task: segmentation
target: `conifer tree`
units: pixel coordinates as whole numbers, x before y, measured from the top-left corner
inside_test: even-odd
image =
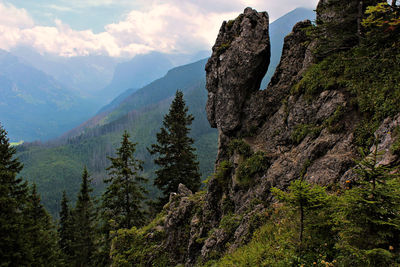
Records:
[[[64,190],[61,203],[60,219],[58,231],[59,238],[58,245],[63,259],[65,264],[71,262],[73,255],[73,250],[72,246],[73,238],[73,223],[71,211],[69,205],[69,201],[67,198],[66,193]]]
[[[75,208],[73,212],[74,234],[73,245],[75,266],[90,266],[93,254],[96,250],[94,238],[95,238],[95,223],[96,215],[93,200],[90,194],[92,192],[92,188],[90,186],[90,181],[88,172],[86,167],[84,167],[82,175],[82,181]]]
[[[56,266],[58,262],[58,258],[57,237],[55,229],[50,216],[40,202],[40,197],[37,192],[36,185],[34,184],[31,189],[31,193],[28,198],[28,204],[24,214],[25,214],[25,220],[27,235],[32,252],[33,261],[31,266]]]
[[[16,152],[15,148],[11,147],[5,131],[0,124],[0,212],[0,266],[27,266],[32,262],[31,251],[25,235],[26,231],[24,228],[24,211],[27,205],[27,184],[21,178],[17,178],[17,174],[21,171],[22,165],[18,160],[14,158]]]
[[[169,109],[169,113],[164,116],[163,126],[157,134],[157,144],[153,144],[149,150],[152,155],[158,154],[154,161],[161,168],[156,171],[156,178],[153,184],[161,190],[163,194],[159,199],[158,205],[160,209],[168,201],[170,193],[177,192],[179,183],[183,184],[193,191],[197,191],[200,186],[200,177],[198,163],[195,153],[195,149],[193,146],[194,140],[188,136],[190,129],[189,127],[194,119],[192,115],[188,113],[188,109],[183,98],[183,92],[177,91],[175,97]]]
[[[143,207],[143,202],[147,193],[143,185],[148,180],[139,174],[143,169],[143,162],[135,158],[134,154],[136,150],[136,143],[132,143],[129,139],[129,135],[126,130],[122,137],[121,146],[117,148],[116,157],[108,157],[112,164],[105,170],[108,170],[109,177],[103,181],[108,185],[102,197],[102,214],[103,224],[101,228],[102,233],[102,237],[100,241],[101,245],[96,257],[99,264],[104,265],[109,265],[111,241],[110,231],[123,228],[130,228],[134,226],[142,226],[146,219],[146,213]]]
[[[135,158],[134,155],[136,148],[136,144],[130,141],[128,132],[126,130],[122,137],[121,146],[116,150],[117,157],[110,157],[111,164],[107,169],[110,176],[103,181],[108,184],[109,184],[103,196],[103,205],[106,222],[111,219],[114,220],[114,226],[116,229],[123,228],[130,228],[133,226],[139,226],[143,224],[145,220],[145,212],[143,208],[142,203],[145,198],[146,191],[142,184],[148,180],[139,174],[143,170],[142,161]]]
[[[328,250],[328,243],[333,247],[333,242],[327,239],[331,239],[332,234],[330,231],[331,227],[330,222],[330,216],[323,211],[330,207],[329,202],[330,199],[327,194],[324,188],[317,185],[312,185],[302,178],[291,183],[286,193],[278,188],[272,188],[271,191],[278,199],[288,205],[293,209],[295,215],[298,219],[299,223],[298,236],[298,245],[297,245],[300,258],[307,263],[307,259],[303,258],[307,250],[309,255],[317,252],[317,248],[321,247],[322,243],[326,245],[325,249]],[[312,237],[311,239],[307,238],[307,241],[305,237]]]
[[[358,178],[354,185],[357,185],[345,191],[344,195],[340,199],[335,217],[338,227],[339,239],[336,245],[340,252],[339,262],[344,266],[356,265],[359,266],[393,266],[395,259],[395,254],[398,250],[400,235],[400,178],[393,169],[383,165],[378,165],[380,154],[376,150],[366,157],[362,152],[364,159],[359,162],[355,170],[358,175]]]

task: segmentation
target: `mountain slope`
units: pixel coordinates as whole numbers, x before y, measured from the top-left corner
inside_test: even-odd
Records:
[[[167,71],[173,67],[172,64],[166,55],[156,52],[143,55],[138,55],[131,59],[130,61],[121,63],[116,66],[111,82],[100,92],[101,98],[108,102],[129,88],[140,88],[154,80],[163,76]]]
[[[39,140],[43,140],[56,137],[69,128],[83,121],[93,114],[94,110],[94,106],[64,87],[51,77],[29,65],[23,63],[16,57],[5,51],[0,51],[0,120],[7,129],[11,140],[24,140],[28,141]]]

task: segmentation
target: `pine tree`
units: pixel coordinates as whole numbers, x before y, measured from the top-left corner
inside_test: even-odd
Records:
[[[27,205],[27,184],[21,178],[17,178],[17,174],[21,171],[22,165],[14,156],[16,152],[15,148],[11,147],[5,131],[0,124],[0,212],[0,266],[24,266],[29,265],[32,261],[31,251],[25,235],[26,231],[24,228],[24,211]]]
[[[107,220],[112,219],[114,220],[114,226],[116,229],[123,228],[130,228],[133,226],[139,226],[144,223],[146,214],[143,208],[142,203],[147,192],[143,186],[143,183],[147,182],[147,179],[138,174],[143,170],[142,161],[135,158],[134,155],[136,148],[136,144],[130,141],[128,132],[126,130],[122,137],[121,145],[117,150],[115,158],[110,157],[111,164],[107,169],[110,177],[104,180],[104,182],[109,184],[103,196],[103,206],[107,215]]]
[[[185,185],[192,191],[197,191],[200,186],[200,177],[198,163],[193,146],[194,140],[188,136],[190,129],[189,127],[194,119],[192,115],[188,114],[188,109],[183,98],[183,92],[177,91],[175,97],[169,109],[169,113],[164,116],[163,126],[157,134],[157,144],[153,144],[149,150],[152,155],[158,154],[158,157],[153,161],[161,168],[156,171],[156,178],[153,184],[161,190],[163,194],[158,201],[159,208],[168,202],[170,193],[177,192],[178,186],[181,183]]]
[[[61,204],[60,219],[58,231],[59,238],[58,245],[62,255],[65,264],[68,265],[71,261],[73,257],[73,250],[72,246],[73,238],[73,223],[71,211],[68,202],[65,190],[63,193]]]
[[[82,181],[75,208],[73,212],[74,234],[73,244],[75,266],[91,266],[92,257],[96,249],[94,240],[96,232],[95,223],[96,215],[93,200],[90,194],[92,192],[92,188],[90,186],[90,181],[88,172],[86,167],[84,167],[82,175]]]
[[[40,197],[37,192],[35,183],[32,187],[31,193],[28,198],[28,204],[24,213],[27,235],[32,252],[33,261],[31,266],[56,266],[58,262],[58,256],[57,237],[55,229],[50,216],[40,202]]]

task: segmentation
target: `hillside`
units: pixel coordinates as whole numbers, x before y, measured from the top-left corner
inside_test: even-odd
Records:
[[[218,130],[219,144],[215,174],[208,179],[206,190],[194,193],[181,184],[176,194],[171,194],[170,201],[152,222],[143,227],[119,231],[110,254],[114,265],[132,264],[143,266],[398,266],[400,253],[398,249],[400,219],[399,140],[400,115],[399,96],[400,27],[398,6],[371,0],[361,6],[359,1],[321,1],[317,7],[317,25],[307,21],[298,22],[285,40],[281,60],[266,90],[259,90],[260,84],[270,62],[270,41],[265,33],[269,31],[268,14],[248,8],[233,21],[223,23],[213,49],[213,54],[206,64],[208,97],[206,109],[210,125]],[[365,20],[360,25],[359,13]]]
[[[18,141],[22,140],[26,141],[43,140],[54,138],[74,126],[87,119],[95,112],[95,105],[92,103],[76,95],[75,93],[63,86],[50,76],[35,68],[22,62],[16,57],[5,51],[0,51],[0,120],[10,133],[9,137],[13,141]]]

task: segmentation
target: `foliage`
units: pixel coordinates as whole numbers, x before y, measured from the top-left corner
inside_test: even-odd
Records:
[[[103,196],[103,204],[102,202],[104,219],[107,223],[110,219],[114,220],[116,229],[123,228],[129,229],[133,226],[141,226],[145,221],[145,212],[143,209],[142,203],[145,198],[146,191],[142,184],[148,180],[139,174],[143,169],[142,162],[134,157],[136,144],[131,142],[129,139],[129,134],[125,131],[122,137],[121,145],[117,150],[116,157],[110,157],[111,164],[107,169],[109,172],[110,177],[103,181],[108,184],[109,184]]]
[[[73,241],[72,245],[73,253],[73,261],[75,266],[91,266],[93,261],[93,256],[96,250],[95,240],[96,236],[96,222],[97,216],[94,204],[94,201],[90,195],[92,189],[90,185],[91,181],[86,167],[83,168],[81,188],[78,194],[78,197],[75,208],[72,213],[73,229]]]
[[[224,161],[223,161],[218,165],[216,173],[215,172],[214,176],[217,181],[221,186],[225,186],[228,182],[230,179],[230,174],[233,168],[233,166],[231,162],[226,160]]]
[[[313,138],[316,138],[320,133],[322,129],[322,127],[321,126],[317,126],[313,124],[299,124],[295,126],[294,130],[291,135],[291,139],[294,144],[300,144],[303,139],[308,135],[310,135],[312,139]]]
[[[372,145],[373,133],[384,118],[397,114],[400,110],[400,66],[398,63],[400,59],[400,50],[397,49],[400,35],[387,36],[368,34],[367,32],[366,38],[362,40],[361,44],[347,51],[344,51],[329,55],[320,62],[310,67],[298,84],[294,86],[293,92],[298,93],[304,93],[307,97],[311,98],[325,90],[345,90],[350,93],[352,100],[351,102],[355,105],[362,116],[363,120],[356,129],[355,134],[356,144],[365,148]]]
[[[189,126],[191,125],[194,118],[191,114],[187,114],[188,110],[181,91],[177,91],[174,99],[170,106],[169,113],[164,116],[163,126],[157,134],[157,144],[153,144],[149,150],[152,155],[159,155],[153,161],[161,168],[155,171],[156,177],[153,184],[158,187],[162,192],[163,196],[159,197],[159,208],[168,202],[170,193],[176,192],[180,183],[185,184],[188,188],[194,192],[198,190],[200,186],[200,177],[197,159],[193,145],[194,140],[188,136],[190,130]]]
[[[110,256],[111,255],[113,262],[113,266],[150,266],[148,265],[151,261],[153,266],[169,266],[168,263],[170,259],[165,250],[160,251],[158,242],[165,237],[165,232],[156,227],[164,221],[165,217],[165,213],[160,213],[153,221],[146,226],[140,229],[133,227],[130,229],[120,229],[114,233],[115,235]],[[147,238],[151,234],[153,238]],[[160,252],[155,255],[155,251]]]
[[[400,8],[396,6],[391,6],[386,2],[381,2],[374,6],[369,6],[365,12],[367,16],[362,22],[362,25],[366,28],[368,37],[376,41],[387,39],[395,39],[400,32]],[[396,45],[399,45],[398,41]]]
[[[60,218],[58,230],[58,235],[59,239],[58,242],[58,246],[60,250],[61,258],[65,264],[72,262],[73,254],[74,252],[72,246],[72,242],[74,241],[74,237],[73,220],[71,211],[69,205],[69,201],[67,197],[65,190],[63,193],[61,204]]]
[[[6,266],[13,265],[18,266],[29,265],[32,261],[32,256],[29,244],[26,239],[27,232],[25,226],[25,219],[24,212],[28,206],[27,186],[26,182],[23,182],[21,178],[17,178],[17,174],[21,171],[22,165],[18,160],[14,158],[15,152],[15,148],[10,146],[6,131],[0,126],[0,212],[0,239],[1,265]]]
[[[31,193],[28,197],[28,204],[25,213],[26,218],[25,220],[27,235],[32,251],[33,264],[36,266],[44,266],[48,265],[55,266],[58,264],[59,254],[58,256],[57,238],[55,229],[50,216],[40,202],[40,197],[37,193],[36,185],[32,185]]]
[[[359,162],[356,171],[358,175],[357,186],[347,190],[340,200],[336,216],[336,222],[339,235],[339,239],[336,246],[340,253],[338,259],[343,265],[370,266],[390,266],[396,262],[393,248],[398,249],[398,241],[400,237],[400,180],[398,175],[392,174],[392,169],[382,165],[378,165],[380,156],[376,149],[373,153],[367,156],[364,155],[364,159]]]
[[[392,145],[390,149],[392,153],[396,155],[400,155],[400,128],[398,125],[391,134],[391,137],[395,139],[395,140]]]
[[[253,180],[255,175],[264,171],[269,167],[269,160],[265,153],[261,151],[258,151],[242,162],[239,165],[237,169],[237,173],[236,177],[240,183],[244,185],[248,185]]]
[[[277,188],[272,188],[271,191],[278,199],[289,206],[294,212],[298,220],[298,239],[296,243],[299,258],[306,263],[314,260],[316,256],[315,253],[322,244],[326,244],[325,251],[323,252],[327,253],[329,248],[327,246],[328,243],[332,244],[327,237],[326,234],[331,234],[329,224],[330,218],[325,213],[326,210],[330,208],[330,199],[325,190],[326,189],[317,185],[313,185],[301,179],[292,182],[287,191],[285,192]],[[322,232],[326,236],[321,236]]]
[[[246,158],[250,156],[251,156],[252,152],[249,144],[248,144],[242,139],[234,139],[230,141],[228,145],[228,153],[231,157],[234,153],[238,153],[238,154],[243,156]]]

